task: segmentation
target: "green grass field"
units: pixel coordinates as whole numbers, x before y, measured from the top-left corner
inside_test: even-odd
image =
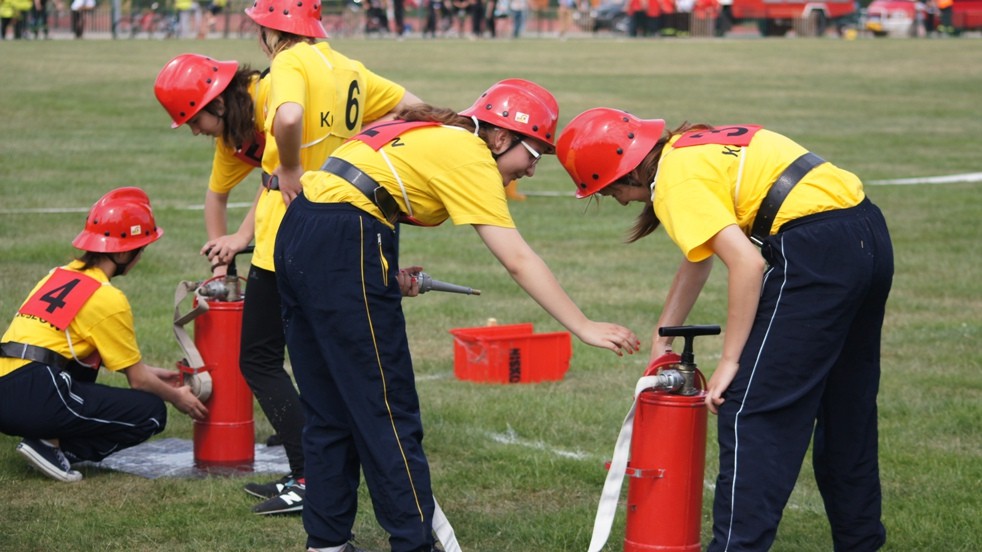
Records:
[[[980,172],[982,56],[978,40],[699,40],[627,41],[601,40],[437,41],[339,40],[334,46],[433,103],[463,109],[493,81],[517,75],[550,87],[560,101],[562,125],[584,109],[605,104],[669,122],[757,123],[789,135],[825,158],[858,174],[867,181]],[[208,138],[192,138],[186,128],[174,130],[152,94],[153,78],[168,59],[186,50],[266,66],[254,41],[144,41],[5,42],[0,53],[0,168],[0,318],[9,319],[39,277],[74,254],[69,242],[82,227],[85,211],[104,191],[127,184],[147,189],[166,237],[150,248],[133,274],[113,282],[130,296],[146,361],[169,368],[181,355],[171,331],[173,291],[179,281],[206,277],[208,263],[196,254],[205,236],[201,210],[212,151]],[[436,494],[468,552],[586,550],[613,442],[649,353],[622,358],[575,342],[571,370],[561,382],[523,386],[479,385],[454,379],[451,328],[482,325],[490,316],[502,323],[533,322],[539,332],[562,329],[518,289],[481,245],[473,230],[446,227],[403,230],[402,263],[423,265],[434,277],[483,289],[482,297],[430,294],[405,302]],[[896,275],[884,333],[880,447],[888,551],[978,551],[982,505],[982,315],[979,183],[868,186],[867,192],[889,218],[896,250]],[[305,536],[299,516],[259,518],[248,512],[254,502],[240,487],[259,477],[148,480],[117,472],[86,470],[84,481],[68,486],[34,473],[13,450],[19,439],[0,435],[0,551],[83,550],[302,550]],[[545,193],[511,205],[519,228],[590,317],[625,324],[642,336],[650,334],[680,255],[662,231],[629,247],[621,241],[637,212],[608,201],[598,207],[553,193],[573,191],[556,159],[546,159],[520,190]],[[807,460],[783,519],[774,551],[832,550],[823,508]],[[725,270],[716,271],[689,322],[720,325],[725,319]],[[367,548],[388,549],[363,490],[356,534]],[[707,542],[716,457],[714,422],[709,428],[703,534]],[[715,365],[721,340],[711,336],[697,341],[697,358],[708,371]],[[173,408],[164,437],[191,438],[190,421]],[[259,181],[255,175],[231,195],[234,202],[249,202]],[[607,549],[620,550],[624,526],[621,510]],[[271,430],[257,407],[257,434],[263,439]],[[102,375],[103,381],[125,386],[123,376]],[[230,211],[235,225],[246,209]]]

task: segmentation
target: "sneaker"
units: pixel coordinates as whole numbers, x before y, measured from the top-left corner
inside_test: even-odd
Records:
[[[340,552],[369,552],[368,550],[357,547],[351,542],[347,542]],[[317,552],[320,550],[326,550],[323,549],[308,548],[308,552]]]
[[[276,497],[282,493],[285,488],[294,484],[296,479],[291,475],[286,475],[276,481],[268,483],[250,483],[244,486],[244,490],[248,493],[258,498],[265,499],[270,499]]]
[[[299,481],[295,481],[284,488],[280,494],[261,503],[253,507],[252,511],[257,514],[262,515],[276,514],[298,512],[302,511],[305,494],[305,485]]]
[[[83,477],[81,473],[72,469],[68,461],[60,448],[46,444],[39,439],[31,439],[25,438],[18,445],[16,450],[29,461],[31,465],[49,477],[60,481],[69,482],[80,481]]]

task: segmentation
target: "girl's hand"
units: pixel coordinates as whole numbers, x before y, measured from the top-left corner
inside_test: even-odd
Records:
[[[583,342],[596,347],[605,348],[615,352],[618,356],[622,356],[624,352],[631,355],[640,349],[640,342],[636,335],[629,329],[619,325],[610,323],[589,321],[585,329],[581,330],[577,335]]]
[[[709,410],[714,414],[718,414],[718,407],[725,401],[722,396],[732,382],[737,372],[739,365],[734,361],[723,361],[721,360],[711,377],[707,385],[705,402]]]
[[[412,266],[406,268],[400,269],[397,278],[401,292],[404,297],[414,297],[419,295],[419,282],[418,275],[424,268],[420,266]]]

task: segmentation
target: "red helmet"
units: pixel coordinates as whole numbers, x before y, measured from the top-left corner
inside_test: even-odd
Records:
[[[254,5],[244,11],[255,23],[261,26],[276,30],[301,36],[315,38],[327,38],[327,33],[321,22],[321,0],[255,0]]]
[[[122,187],[108,192],[93,205],[87,217],[84,230],[77,235],[71,244],[80,250],[99,253],[114,253],[130,251],[143,247],[159,239],[163,234],[163,229],[156,227],[148,196],[142,189],[134,187]]]
[[[664,119],[640,119],[624,111],[607,108],[595,108],[586,111],[574,118],[564,129],[557,145],[557,157],[577,186],[576,197],[581,198],[587,197],[606,187],[637,167],[660,139],[665,127]]]
[[[158,75],[154,84],[154,92],[159,102],[170,115],[173,121],[172,128],[177,128],[193,117],[204,107],[222,93],[232,80],[238,68],[238,63],[234,61],[217,61],[211,58],[194,54],[182,54],[169,61]]]
[[[555,152],[555,140],[559,109],[555,97],[546,89],[530,81],[512,78],[503,80],[493,85],[480,96],[471,107],[461,112],[461,115],[469,117],[474,116],[479,120],[545,142],[549,147],[548,153]]]

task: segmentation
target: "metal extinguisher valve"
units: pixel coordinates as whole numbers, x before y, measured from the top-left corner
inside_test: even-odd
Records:
[[[679,394],[686,396],[697,395],[701,390],[696,384],[697,366],[694,359],[693,346],[694,337],[701,335],[718,335],[722,332],[720,326],[714,325],[696,325],[692,326],[683,326],[661,327],[657,330],[661,337],[684,337],[684,346],[678,371],[685,380]]]

